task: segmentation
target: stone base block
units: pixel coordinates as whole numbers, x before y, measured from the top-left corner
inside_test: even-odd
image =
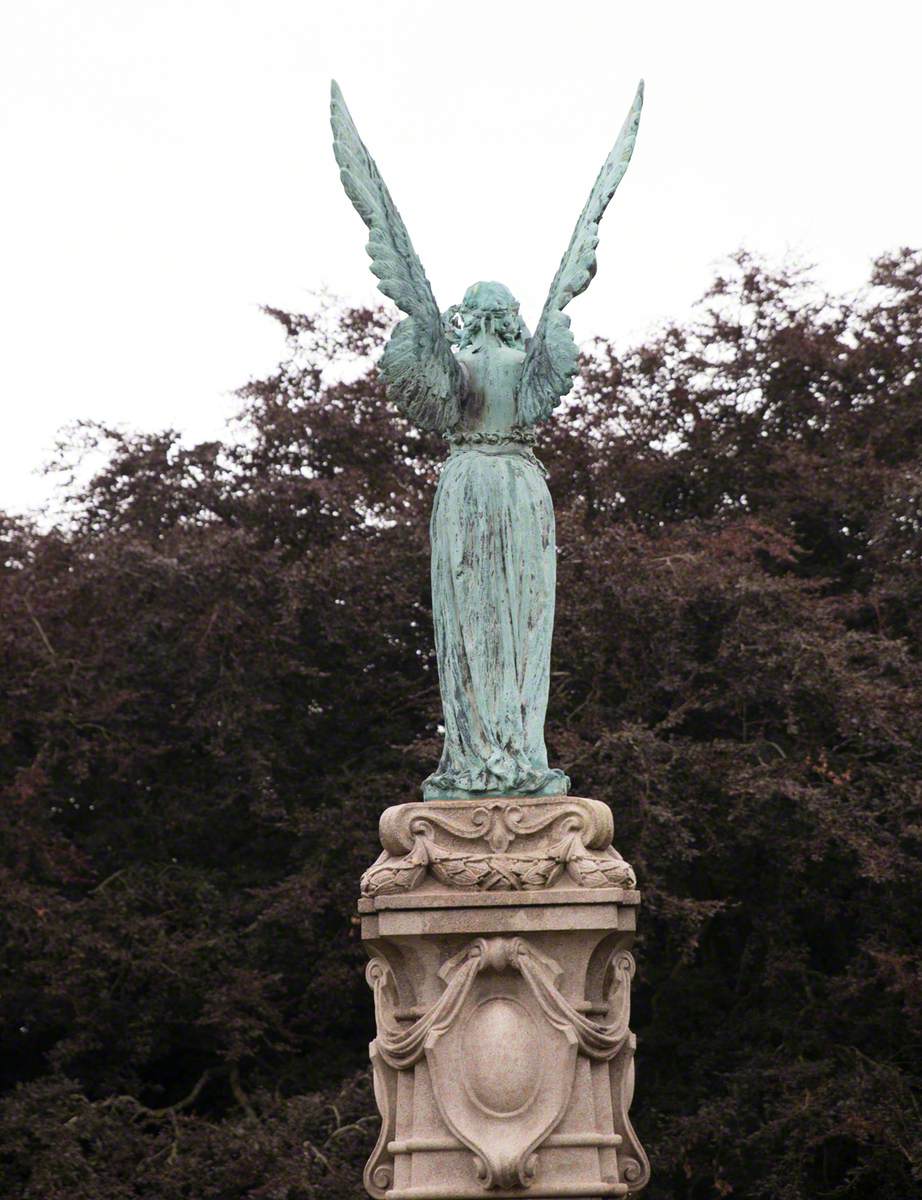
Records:
[[[574,873],[565,868],[549,886],[524,890],[502,884],[522,875],[504,869],[501,849],[463,846],[463,854],[490,857],[495,886],[459,888],[428,873],[435,845],[428,822],[427,869],[410,888],[366,894],[360,902],[362,936],[371,959],[366,972],[375,997],[377,1033],[371,1047],[376,1096],[382,1119],[382,1131],[365,1173],[365,1187],[376,1200],[445,1200],[623,1196],[635,1194],[647,1181],[650,1168],[628,1117],[633,1090],[634,1038],[629,1028],[632,946],[639,895],[632,887],[574,885]],[[546,836],[552,846],[575,831],[582,857],[601,833],[572,823],[599,818],[594,802],[557,798],[557,815],[544,797],[524,817],[521,799],[501,801],[498,820],[508,829],[508,806],[519,836]],[[450,814],[459,830],[480,822],[482,839],[496,827],[496,801],[480,808],[487,816],[475,818],[472,800],[466,812]],[[413,831],[405,821],[406,837],[390,849],[412,853]],[[601,857],[630,869],[615,853]],[[424,808],[427,819],[435,803],[400,808]],[[546,847],[537,846],[531,855],[546,858]]]

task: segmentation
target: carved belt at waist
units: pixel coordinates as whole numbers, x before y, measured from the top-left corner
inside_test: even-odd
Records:
[[[501,453],[506,446],[535,446],[537,439],[535,431],[532,427],[513,426],[512,428],[502,431],[473,431],[455,430],[445,435],[447,441],[454,447],[470,447],[481,449],[497,447]]]
[[[518,432],[489,434],[479,433],[450,434],[445,436],[450,444],[449,460],[472,453],[489,456],[508,456],[523,459],[537,468],[543,476],[547,476],[546,468],[535,455],[532,449],[535,438],[532,430],[527,430],[522,437],[518,436]],[[526,435],[530,440],[525,440]]]

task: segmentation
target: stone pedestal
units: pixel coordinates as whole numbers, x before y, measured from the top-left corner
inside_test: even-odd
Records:
[[[371,958],[366,974],[375,994],[377,1034],[371,1046],[376,1096],[382,1118],[382,1131],[365,1173],[365,1188],[377,1200],[445,1200],[632,1196],[649,1179],[649,1165],[628,1118],[633,1088],[634,1039],[629,1028],[633,936],[639,896],[631,869],[611,847],[611,814],[604,804],[576,797],[437,801],[400,805],[386,811],[380,823],[384,853],[363,879],[362,936]]]

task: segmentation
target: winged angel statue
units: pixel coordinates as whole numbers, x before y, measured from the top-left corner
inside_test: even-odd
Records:
[[[544,739],[555,597],[556,561],[554,515],[543,468],[534,453],[536,423],[546,419],[570,389],[579,359],[565,307],[587,287],[595,273],[600,221],[630,162],[644,98],[642,81],[615,144],[599,174],[555,276],[534,334],[529,335],[512,292],[499,282],[477,282],[467,289],[462,302],[441,313],[403,222],[334,82],[331,107],[334,150],[345,191],[370,231],[367,249],[380,288],[407,316],[396,325],[379,365],[391,399],[416,426],[445,435],[451,450],[440,476],[430,522],[432,599],[445,734],[440,766],[423,783],[424,799],[566,795],[570,781],[561,770],[549,768]]]

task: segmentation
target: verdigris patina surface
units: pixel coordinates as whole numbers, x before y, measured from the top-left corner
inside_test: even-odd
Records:
[[[371,231],[368,248],[381,288],[408,316],[395,327],[380,364],[391,396],[411,420],[446,437],[451,450],[440,476],[431,519],[432,597],[445,735],[441,764],[424,783],[424,800],[391,806],[380,817],[381,855],[362,877],[359,911],[378,1028],[370,1050],[381,1129],[363,1179],[374,1200],[542,1200],[631,1196],[647,1183],[650,1167],[630,1120],[635,1042],[629,1027],[635,915],[639,901],[633,869],[613,847],[613,812],[600,800],[568,795],[569,779],[548,764],[544,738],[555,593],[555,521],[542,467],[534,453],[535,427],[570,389],[578,355],[563,309],[594,275],[599,221],[629,162],[640,116],[641,88],[574,232],[532,337],[508,288],[497,282],[474,283],[459,304],[441,314],[405,228],[334,84],[332,110],[335,150],[346,191]]]
[[[613,149],[603,165],[556,274],[533,336],[529,335],[512,292],[499,282],[472,284],[461,303],[441,313],[403,223],[334,82],[331,107],[335,152],[345,190],[371,232],[367,247],[380,287],[408,316],[395,327],[380,364],[391,397],[412,422],[446,436],[451,450],[439,481],[431,519],[432,599],[445,736],[441,762],[422,787],[425,799],[566,795],[570,783],[563,771],[549,767],[544,739],[555,597],[556,557],[553,510],[542,467],[534,453],[535,427],[570,390],[579,356],[564,308],[586,288],[595,272],[599,222],[630,162],[642,110],[642,82]]]

